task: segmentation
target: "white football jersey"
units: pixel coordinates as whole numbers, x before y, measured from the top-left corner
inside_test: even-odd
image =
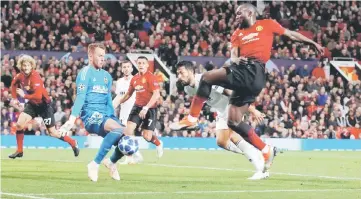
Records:
[[[125,124],[126,124],[130,112],[134,105],[136,97],[136,93],[134,92],[130,98],[127,101],[120,105],[120,112],[119,117],[122,123]],[[131,80],[133,76],[129,76],[128,78],[123,77],[117,80],[116,85],[116,94],[119,95],[123,96],[128,91]]]
[[[224,88],[219,86],[212,86],[212,90],[209,98],[206,103],[210,106],[212,111],[216,111],[219,117],[226,118],[227,118],[228,114],[228,109],[229,97],[223,95]],[[196,74],[195,77],[195,87],[187,86],[183,89],[187,94],[191,96],[195,96],[202,76],[202,74]]]

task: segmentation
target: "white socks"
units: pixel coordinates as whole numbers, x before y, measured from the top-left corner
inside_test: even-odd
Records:
[[[242,151],[248,160],[252,163],[255,168],[257,172],[262,171],[263,171],[265,162],[263,156],[261,152],[250,144],[244,140],[243,139],[237,143],[237,147]]]
[[[234,143],[229,140],[228,139],[227,144],[225,149],[232,152],[237,153],[243,153],[243,151],[237,147]]]

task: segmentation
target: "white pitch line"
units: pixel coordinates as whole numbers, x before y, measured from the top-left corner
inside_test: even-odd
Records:
[[[356,191],[361,191],[361,189],[288,189],[290,190],[284,189],[280,189],[282,190],[228,190],[206,191],[185,191],[163,192],[93,192],[67,193],[56,193],[34,194],[29,194],[34,196],[36,195],[40,196],[49,195],[65,196],[70,195],[151,195],[172,194],[204,194],[225,193],[273,193],[292,192],[296,192],[300,193],[307,192],[325,192]]]
[[[251,172],[255,172],[252,170],[241,169],[223,168],[210,167],[198,166],[187,166],[177,165],[157,164],[145,164],[143,165],[156,166],[163,167],[176,168],[180,168],[199,169],[211,170],[230,171],[234,171]],[[349,177],[329,176],[318,175],[304,174],[287,173],[281,172],[270,172],[271,174],[282,175],[295,176],[304,177],[308,177],[321,178],[328,179],[347,180],[356,180],[361,181],[361,178]]]
[[[23,194],[7,193],[1,192],[1,195],[5,195],[19,197],[25,198],[40,199],[53,199],[55,198],[51,198],[39,197],[35,196],[26,194],[27,195]]]
[[[145,163],[140,165],[145,165],[162,167],[175,168],[181,168],[196,169],[213,170],[228,171],[249,172],[254,172],[254,170],[241,169],[227,168],[208,167],[202,166],[195,166],[177,165],[159,164]],[[305,177],[321,178],[325,179],[346,180],[352,180],[361,181],[361,178],[352,177],[332,176],[306,174],[288,173],[282,172],[270,172],[271,174],[280,175],[292,176]],[[41,161],[56,162],[77,163],[85,162],[87,161],[67,160],[49,160],[29,159],[24,159],[21,161]],[[10,159],[2,158],[2,160],[8,160]]]

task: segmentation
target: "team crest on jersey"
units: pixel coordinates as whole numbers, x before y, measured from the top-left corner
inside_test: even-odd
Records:
[[[107,77],[104,77],[104,83],[107,84],[108,82],[108,81]]]
[[[256,29],[258,31],[262,31],[263,29],[263,27],[261,26],[257,26]]]
[[[102,114],[98,112],[94,112],[91,116],[91,117],[87,119],[86,123],[89,124],[96,124],[100,125],[103,121],[103,114]]]
[[[143,76],[142,81],[143,84],[146,83],[146,80]]]

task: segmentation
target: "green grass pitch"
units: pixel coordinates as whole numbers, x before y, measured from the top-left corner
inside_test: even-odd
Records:
[[[15,149],[2,149],[1,170],[1,198],[12,199],[24,198],[43,199],[141,199],[189,199],[284,199],[361,199],[361,152],[286,152],[276,157],[269,179],[258,181],[250,181],[246,179],[253,174],[251,164],[241,155],[223,151],[176,151],[166,150],[163,157],[158,161],[155,150],[142,150],[145,162],[139,165],[117,165],[121,176],[121,181],[115,181],[110,178],[107,170],[104,166],[100,167],[98,182],[94,183],[88,179],[86,165],[96,155],[96,150],[83,149],[78,158],[72,157],[72,150],[40,149],[25,149],[24,158],[11,160],[6,157]]]

